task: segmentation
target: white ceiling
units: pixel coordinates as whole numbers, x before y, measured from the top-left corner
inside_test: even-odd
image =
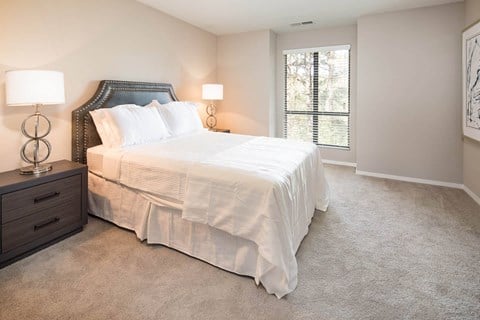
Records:
[[[278,33],[292,31],[350,24],[354,24],[358,17],[365,15],[444,4],[464,1],[462,0],[255,0],[136,0],[217,35],[245,32],[249,31],[270,29]],[[312,20],[314,25],[292,28],[289,24]]]

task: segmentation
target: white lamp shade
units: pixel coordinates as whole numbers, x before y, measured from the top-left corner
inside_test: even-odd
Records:
[[[219,84],[204,84],[202,87],[202,99],[207,100],[222,100],[223,98],[223,85]]]
[[[14,71],[6,71],[6,103],[10,106],[17,106],[41,104],[45,105],[62,104],[65,102],[64,84],[64,77],[63,72],[39,70],[18,70]]]

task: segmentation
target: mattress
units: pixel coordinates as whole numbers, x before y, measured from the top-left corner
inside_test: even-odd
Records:
[[[141,191],[142,196],[158,205],[182,209],[185,195],[187,172],[192,165],[202,161],[223,150],[251,139],[249,136],[229,134],[217,133],[203,131],[187,134],[151,143],[112,149],[100,145],[87,149],[87,162],[89,171],[109,181],[116,182],[135,190]]]
[[[97,145],[99,146],[92,147],[87,149],[87,158],[88,170],[93,173],[99,176],[103,176],[103,154],[106,152],[107,148],[102,145]]]

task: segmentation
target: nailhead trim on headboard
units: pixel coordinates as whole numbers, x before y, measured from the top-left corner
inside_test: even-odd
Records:
[[[108,105],[108,102],[115,96],[115,105],[121,104],[137,103],[138,96],[134,93],[143,92],[150,93],[152,97],[156,98],[156,93],[163,101],[160,102],[174,101],[178,100],[171,84],[109,80],[104,80],[100,82],[94,95],[84,104],[72,112],[72,161],[86,163],[86,153],[87,149],[99,143],[92,142],[98,135],[90,116],[89,111],[101,108],[113,107],[114,105]]]

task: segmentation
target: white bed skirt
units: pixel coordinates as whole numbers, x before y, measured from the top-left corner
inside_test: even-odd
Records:
[[[175,249],[226,270],[239,274],[253,277],[257,285],[261,282],[269,294],[279,293],[282,275],[276,273],[276,269],[272,268],[271,264],[259,255],[257,245],[252,241],[237,237],[208,225],[196,223],[182,219],[181,210],[155,204],[148,200],[140,192],[106,180],[89,172],[88,182],[89,186],[88,203],[89,213],[111,222],[121,227],[134,231],[140,240],[145,240],[150,244],[161,244]]]

